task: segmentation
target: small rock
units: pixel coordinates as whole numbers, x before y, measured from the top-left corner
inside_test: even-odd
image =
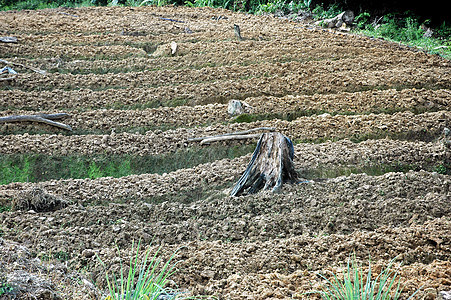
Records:
[[[439,292],[439,296],[438,299],[443,300],[451,300],[451,290],[449,291],[443,291]]]
[[[91,249],[86,249],[82,251],[82,256],[86,258],[89,258],[95,255],[95,252]]]
[[[317,116],[321,118],[327,118],[332,116],[328,113],[324,113],[320,115]]]

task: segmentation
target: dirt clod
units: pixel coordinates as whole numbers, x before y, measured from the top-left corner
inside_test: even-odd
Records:
[[[57,197],[48,193],[43,189],[39,187],[32,187],[32,188],[19,192],[15,197],[12,202],[12,210],[32,210],[36,212],[48,212],[53,211],[64,208],[68,205],[68,202],[59,197]]]

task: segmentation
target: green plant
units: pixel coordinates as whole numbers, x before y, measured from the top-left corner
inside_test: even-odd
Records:
[[[137,248],[135,248],[133,242],[131,252],[137,254],[131,255],[128,268],[128,272],[124,272],[124,266],[121,258],[120,263],[120,275],[113,274],[111,275],[106,271],[106,279],[109,292],[108,300],[149,300],[158,299],[160,295],[167,295],[166,299],[174,299],[177,293],[172,293],[164,289],[169,277],[175,272],[175,268],[178,262],[172,263],[177,253],[176,250],[164,265],[159,269],[162,262],[161,258],[157,258],[159,252],[161,247],[151,256],[151,249],[149,248],[145,251],[142,257],[139,256],[140,242],[138,242]],[[106,266],[98,256],[97,257],[104,268],[106,270]]]
[[[89,164],[88,177],[91,179],[95,179],[103,176],[103,172],[101,171],[100,166],[99,166],[93,161]]]
[[[369,23],[369,16],[366,12],[361,14],[356,17],[357,27],[357,32],[365,35],[389,40],[399,42],[425,50],[430,53],[437,54],[449,59],[451,58],[451,40],[449,37],[451,33],[451,27],[444,22],[439,27],[434,30],[433,36],[425,37],[424,35],[426,26],[429,20],[420,23],[419,18],[409,12],[401,14],[388,14],[382,17],[376,22],[377,24]]]
[[[13,287],[9,284],[5,282],[6,283],[4,283],[0,281],[0,296],[9,294],[9,293],[13,292]]]
[[[257,14],[269,13],[273,13],[280,10],[285,10],[286,5],[284,0],[271,0],[266,3],[264,3],[260,4],[256,10]]]
[[[7,205],[1,205],[0,203],[0,213],[3,212],[9,211],[11,210],[11,206]]]
[[[335,4],[330,5],[327,9],[324,9],[323,6],[319,5],[316,6],[312,11],[313,14],[315,19],[324,19],[334,17],[340,13],[341,11],[339,5],[335,3]]]
[[[437,172],[437,173],[445,175],[446,173],[447,175],[448,170],[447,166],[444,164],[440,164],[436,166],[433,169],[433,171]]]
[[[370,24],[370,14],[367,12],[363,12],[361,13],[355,17],[356,26],[361,29],[368,29],[372,28]]]
[[[397,258],[392,259],[388,264],[386,268],[382,270],[380,274],[373,279],[373,275],[370,261],[367,274],[363,272],[360,266],[358,266],[355,257],[348,259],[347,267],[344,272],[343,279],[340,279],[337,274],[333,274],[331,281],[321,274],[318,275],[325,280],[327,285],[323,290],[310,292],[316,294],[320,294],[321,298],[327,300],[333,299],[338,300],[378,300],[399,299],[402,291],[398,271],[394,269],[394,265]],[[412,299],[418,291],[417,289],[408,299]]]
[[[32,174],[32,169],[33,159],[26,156],[19,156],[15,159],[11,159],[2,160],[3,156],[0,156],[0,184],[7,184],[13,182],[26,182],[34,180]],[[10,156],[5,155],[6,158]]]
[[[194,0],[194,2],[186,1],[185,4],[186,6],[193,7],[214,7],[214,0]]]
[[[68,252],[64,251],[63,252],[62,250],[57,252],[53,255],[53,259],[54,258],[62,262],[68,261],[70,258],[70,254]]]
[[[145,0],[141,2],[139,6],[145,6],[149,5],[162,6],[166,5],[170,2],[167,0]]]

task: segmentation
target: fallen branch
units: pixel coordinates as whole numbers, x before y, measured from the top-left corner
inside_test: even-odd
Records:
[[[258,138],[262,135],[260,134],[249,134],[245,135],[234,135],[220,136],[203,139],[200,143],[201,145],[206,144],[213,142],[228,140],[239,140],[255,138]]]
[[[46,71],[36,68],[19,63],[12,62],[2,59],[0,59],[0,62],[4,63],[8,65],[14,65],[30,69],[33,71],[42,75],[46,75]]]
[[[13,77],[0,78],[0,81],[10,81],[15,79],[17,77],[15,76],[11,76]]]
[[[258,127],[260,128],[255,128],[248,130],[231,133],[221,134],[223,135],[209,136],[203,137],[191,138],[186,141],[190,142],[194,142],[201,141],[208,139],[224,137],[231,136],[240,136],[248,134],[253,132],[262,130],[271,131],[275,131],[276,129],[277,128],[269,127]]]
[[[184,21],[176,20],[177,19],[173,19],[161,17],[159,18],[162,20],[174,22],[181,23],[185,23]]]
[[[19,40],[15,37],[5,36],[4,37],[0,37],[0,42],[9,43],[17,43],[18,41]]]
[[[72,131],[72,128],[68,125],[58,122],[53,121],[51,120],[60,119],[68,116],[68,114],[64,113],[58,113],[56,114],[50,114],[28,115],[20,115],[12,116],[0,117],[0,123],[15,122],[27,122],[25,121],[34,122],[38,122],[43,123],[60,128],[67,130]]]

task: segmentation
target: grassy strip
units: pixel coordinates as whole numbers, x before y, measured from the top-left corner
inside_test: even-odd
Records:
[[[159,174],[168,173],[180,169],[193,167],[197,165],[214,161],[226,158],[230,159],[244,155],[253,151],[255,145],[226,147],[214,146],[206,148],[193,148],[186,150],[167,154],[150,156],[122,155],[99,155],[83,156],[79,155],[65,156],[50,156],[42,154],[24,154],[0,155],[0,184],[7,184],[13,182],[38,182],[56,179],[74,179],[89,178],[93,179],[101,177],[121,177],[136,174],[155,173]]]
[[[206,148],[195,148],[168,154],[149,156],[119,155],[67,156],[49,156],[42,154],[17,154],[0,156],[0,184],[8,184],[14,182],[38,182],[56,179],[74,179],[108,177],[113,177],[117,178],[134,174],[155,173],[159,174],[168,173],[180,169],[193,167],[200,164],[227,158],[232,159],[252,152],[256,145],[251,145],[228,147],[213,146]],[[400,163],[380,164],[376,162],[360,166],[354,166],[320,167],[312,169],[305,169],[299,170],[300,176],[307,179],[324,178],[332,178],[345,175],[364,173],[373,176],[378,176],[390,172],[407,172],[411,170],[417,171],[422,169],[443,174],[451,174],[451,166],[443,162],[437,162],[426,165],[413,165]]]
[[[311,109],[303,110],[299,109],[290,111],[289,109],[282,113],[270,113],[250,114],[244,113],[233,118],[229,123],[250,123],[258,121],[279,119],[281,120],[292,121],[302,117],[308,117],[321,115],[326,113],[332,116],[341,115],[359,115],[382,114],[392,114],[409,111],[415,114],[420,114],[428,112],[436,112],[441,110],[439,108],[431,109],[425,106],[420,106],[409,108],[393,107],[373,107],[366,111],[355,111],[339,109],[338,110],[330,111],[322,109]]]
[[[317,144],[329,142],[335,142],[346,138],[355,143],[359,143],[368,140],[375,140],[388,138],[393,140],[414,141],[432,142],[441,136],[441,130],[430,131],[420,130],[421,131],[414,130],[410,130],[402,132],[391,132],[380,129],[377,129],[372,132],[366,133],[362,133],[346,134],[335,136],[329,136],[313,138],[303,138],[295,139],[294,142],[295,144],[304,143],[312,143]]]
[[[364,173],[370,176],[380,176],[387,173],[392,172],[401,172],[405,173],[411,170],[416,171],[422,170],[426,168],[423,166],[398,163],[386,164],[380,164],[376,162],[375,164],[368,163],[364,165],[351,167],[343,166],[332,167],[328,166],[320,167],[309,169],[302,169],[298,171],[300,177],[310,180],[329,178],[334,178],[342,176],[348,176],[352,174],[360,174]],[[439,168],[440,165],[432,167],[427,167],[428,171],[434,171]]]
[[[84,135],[88,135],[90,134],[95,135],[110,134],[112,129],[107,130],[103,129],[87,128],[82,128],[74,129],[71,131],[65,131],[58,129],[50,127],[46,127],[32,128],[29,126],[22,127],[19,125],[16,127],[11,127],[4,130],[0,131],[0,136],[16,134],[23,134],[27,133],[31,135],[36,135],[54,133],[60,134],[65,136]],[[176,125],[170,124],[163,124],[159,125],[155,125],[135,127],[115,127],[115,133],[135,133],[144,134],[149,131],[155,131],[157,130],[164,131],[176,129]],[[203,126],[207,126],[210,124],[200,125]]]

